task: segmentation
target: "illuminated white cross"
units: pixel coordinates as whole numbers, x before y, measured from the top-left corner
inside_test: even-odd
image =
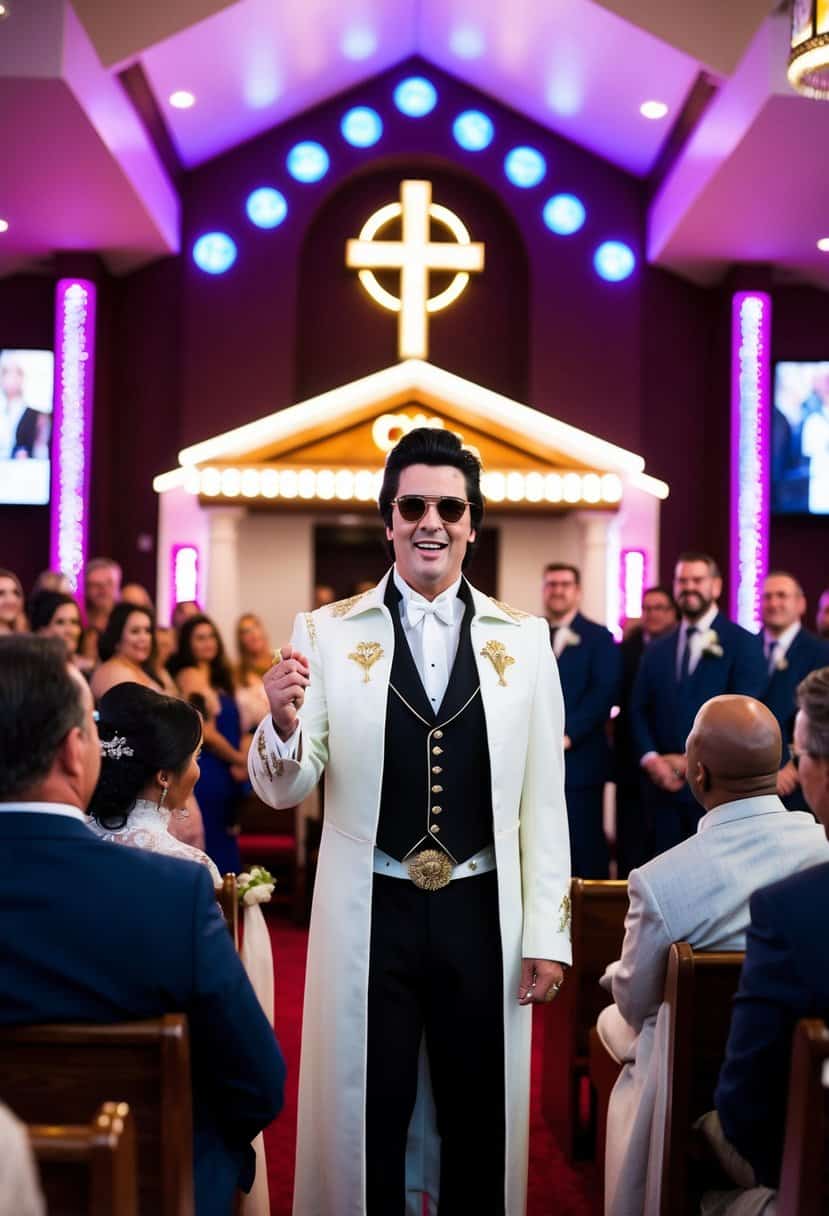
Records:
[[[484,244],[472,242],[465,226],[452,211],[431,202],[432,188],[430,181],[406,180],[401,183],[401,202],[388,204],[373,214],[362,228],[359,238],[347,240],[346,265],[359,271],[360,281],[372,297],[385,308],[399,313],[398,346],[400,358],[426,358],[428,354],[428,314],[445,308],[457,298],[468,284],[470,272],[482,270],[484,265]],[[401,273],[400,297],[395,297],[381,286],[372,271],[382,269],[399,269]],[[457,272],[450,285],[437,296],[429,298],[429,274],[437,270]],[[402,216],[402,239],[398,241],[375,240],[375,236],[385,225]],[[434,242],[430,240],[430,219],[448,227],[456,242]]]

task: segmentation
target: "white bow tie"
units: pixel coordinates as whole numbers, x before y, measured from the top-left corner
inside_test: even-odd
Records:
[[[407,616],[410,626],[415,627],[427,616],[432,616],[444,624],[449,625],[453,624],[454,618],[451,601],[447,600],[438,600],[431,602],[420,599],[416,600],[409,599],[406,609]]]

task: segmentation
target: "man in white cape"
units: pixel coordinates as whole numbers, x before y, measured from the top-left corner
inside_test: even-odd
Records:
[[[420,428],[409,433],[388,456],[379,503],[396,564],[373,591],[298,617],[291,640],[264,679],[272,714],[260,724],[250,751],[249,774],[259,797],[277,808],[299,804],[325,773],[325,814],[311,921],[304,1010],[294,1216],[397,1216],[420,1211],[422,1193],[442,1216],[524,1216],[526,1195],[532,1003],[554,999],[570,959],[568,833],[563,788],[563,703],[546,624],[478,593],[461,575],[483,518],[479,461],[448,431]]]

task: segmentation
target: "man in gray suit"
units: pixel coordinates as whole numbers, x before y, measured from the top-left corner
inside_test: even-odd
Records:
[[[775,793],[782,746],[779,726],[770,711],[754,698],[726,694],[709,700],[699,711],[687,741],[687,779],[693,795],[705,811],[695,835],[629,874],[630,903],[621,958],[609,966],[602,981],[616,1002],[601,1013],[597,1029],[606,1048],[623,1066],[612,1094],[608,1113],[605,1195],[605,1216],[650,1216],[659,1212],[662,1148],[657,1116],[665,1101],[667,1010],[662,1003],[668,953],[672,941],[687,940],[695,950],[744,950],[750,897],[756,888],[829,859],[829,846],[823,828],[804,812],[788,812]]]

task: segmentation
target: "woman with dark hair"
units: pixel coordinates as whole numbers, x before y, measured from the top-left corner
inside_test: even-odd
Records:
[[[98,643],[99,654],[102,662],[91,679],[91,690],[97,702],[113,687],[124,682],[133,682],[156,691],[173,692],[173,685],[165,682],[166,674],[159,671],[156,665],[155,638],[155,624],[152,612],[145,607],[127,603],[118,603],[112,610]]]
[[[100,777],[89,807],[89,827],[104,839],[197,862],[208,866],[215,885],[220,885],[220,873],[207,855],[175,838],[168,830],[171,815],[190,813],[185,808],[200,773],[198,758],[202,743],[202,720],[194,707],[176,697],[170,697],[134,682],[122,682],[105,693],[100,702],[98,727],[102,756]]]
[[[6,569],[0,569],[0,634],[8,634],[25,631],[24,602],[23,588],[19,579],[13,571]]]
[[[204,707],[204,753],[201,765],[202,774],[195,791],[204,822],[206,850],[222,872],[238,872],[240,865],[236,825],[237,806],[247,775],[247,748],[240,746],[242,738],[239,712],[234,697],[234,681],[219,632],[210,618],[202,613],[186,619],[180,630],[178,657],[180,664],[176,679],[180,694]]]
[[[28,613],[31,630],[35,635],[57,637],[64,643],[69,659],[83,671],[91,670],[91,663],[78,655],[78,648],[83,629],[79,607],[71,595],[54,590],[42,589],[31,595],[28,606]]]

